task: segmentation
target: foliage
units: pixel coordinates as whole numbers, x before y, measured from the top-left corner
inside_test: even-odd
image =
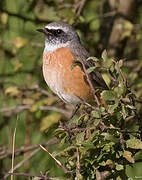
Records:
[[[141,69],[142,65],[142,32],[141,28],[142,22],[142,4],[140,0],[135,1],[136,9],[129,12],[135,12],[132,16],[127,13],[127,7],[121,16],[121,8],[126,7],[122,5],[119,9],[119,3],[114,0],[114,4],[110,1],[91,0],[87,1],[81,0],[37,0],[39,1],[31,0],[4,0],[0,2],[0,114],[0,137],[1,141],[0,146],[0,179],[8,176],[7,172],[11,170],[12,145],[13,135],[15,124],[17,124],[14,161],[15,173],[22,172],[29,175],[34,174],[40,174],[42,180],[45,174],[48,177],[55,177],[55,179],[111,179],[124,180],[129,178],[134,179],[142,177],[141,167],[142,165],[142,127],[141,123],[142,85],[142,73]],[[101,98],[101,107],[81,105],[79,112],[69,121],[72,108],[60,101],[51,91],[44,82],[42,74],[42,54],[44,46],[44,37],[35,31],[51,21],[63,21],[73,24],[85,46],[93,57],[87,58],[93,60],[96,66],[87,69],[87,74],[95,70],[101,72],[110,90],[101,90],[100,94]],[[46,147],[53,157],[39,148],[38,143]],[[21,176],[14,176],[15,179],[25,179],[25,175]],[[71,68],[77,65],[81,65],[77,61]],[[21,165],[22,160],[26,160]],[[119,28],[115,30],[118,24]],[[61,166],[57,163],[59,161]]]
[[[127,179],[127,174],[126,170],[129,165],[135,163],[135,156],[139,153],[142,148],[142,142],[140,139],[140,132],[136,123],[138,120],[134,103],[135,101],[135,96],[129,89],[123,74],[121,70],[122,62],[121,60],[116,62],[111,59],[107,57],[106,51],[104,51],[102,55],[101,65],[99,71],[102,69],[107,74],[108,78],[114,78],[110,86],[110,90],[103,90],[101,93],[101,98],[105,101],[98,109],[94,110],[93,107],[87,111],[81,113],[80,117],[75,117],[67,124],[65,124],[56,129],[56,136],[61,138],[61,147],[65,142],[70,142],[67,147],[63,149],[55,155],[59,158],[63,155],[66,159],[66,167],[71,171],[75,173],[76,179],[88,179],[86,178],[94,179],[98,170],[100,174],[105,171],[108,172],[109,178]],[[135,119],[135,124],[129,124],[129,118]],[[111,61],[108,68],[106,64],[107,61]],[[77,165],[77,155],[79,160],[79,165]],[[77,167],[81,171],[77,172]]]

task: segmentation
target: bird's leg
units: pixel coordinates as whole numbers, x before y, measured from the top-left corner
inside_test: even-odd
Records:
[[[75,107],[75,108],[72,113],[71,117],[68,119],[71,120],[73,118],[79,109],[80,107],[80,103],[78,103]]]
[[[68,123],[64,124],[64,127],[60,121],[59,124],[60,122],[60,127],[61,127],[68,133],[69,137],[69,143],[72,144],[71,134],[70,129],[67,124]],[[75,107],[75,109],[73,111],[71,117],[66,121],[68,122],[72,119],[79,109],[80,107],[80,103],[78,103]]]

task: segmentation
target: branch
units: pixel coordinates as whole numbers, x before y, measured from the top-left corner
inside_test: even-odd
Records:
[[[82,10],[85,4],[86,0],[78,0],[80,1],[76,0],[78,1],[74,4],[74,8],[76,13],[76,17],[80,16]]]
[[[51,178],[46,176],[41,175],[37,175],[26,173],[8,173],[9,175],[18,176],[19,176],[31,177],[36,178],[34,177],[48,180],[52,180],[55,178]]]
[[[39,147],[39,144],[35,144],[25,147],[23,146],[19,148],[15,149],[14,154],[16,156],[20,155],[26,152],[30,151]],[[3,159],[12,155],[12,151],[8,149],[7,150],[4,146],[0,153],[0,159]],[[56,139],[58,138],[54,138],[45,143],[41,143],[42,145],[46,147],[46,146],[54,144],[60,142]]]
[[[38,148],[34,150],[34,151],[29,154],[29,156],[28,156],[23,160],[18,163],[13,169],[13,171],[14,171],[20,167],[28,160],[32,157],[38,152],[40,151],[40,150],[39,146]],[[54,138],[50,140],[47,142],[47,145],[49,145],[53,143],[54,141],[52,140],[56,140]],[[11,168],[7,174],[6,172],[6,175],[4,177],[5,180],[10,174],[11,172]]]
[[[39,147],[50,155],[55,161],[63,170],[65,174],[68,173],[70,173],[72,176],[72,173],[67,170],[65,166],[63,166],[63,164],[58,160],[46,149],[41,145],[39,145]]]
[[[80,161],[79,152],[79,148],[75,149],[78,151],[75,152],[76,158],[77,156],[76,167],[76,176],[77,178],[80,174]]]
[[[17,105],[19,106],[14,106],[2,108],[0,108],[0,112],[8,112],[13,111],[14,113],[18,113],[25,110],[29,110],[32,106],[33,105]],[[63,109],[57,107],[51,106],[41,106],[40,105],[39,110],[45,111],[46,110],[51,110],[59,112],[63,114],[64,116],[69,117],[70,115],[71,114],[67,111]]]
[[[98,106],[99,108],[100,104],[100,103],[96,95],[96,92],[91,81],[89,74],[88,74],[85,66],[83,62],[81,61],[80,61],[82,65],[83,70],[87,78],[87,80],[88,82],[94,97],[94,99],[95,99]]]
[[[38,18],[39,17],[35,17],[35,19],[30,18],[16,13],[11,12],[2,8],[0,8],[0,12],[5,13],[9,14],[8,15],[16,17],[25,21],[28,21],[36,23],[36,24],[45,23],[47,24],[51,22],[52,21],[47,20],[43,20]]]
[[[25,87],[27,88],[24,87],[20,88],[21,90],[26,91],[34,91],[32,90],[39,92],[44,95],[51,97],[55,97],[54,98],[56,97],[44,89],[40,88],[38,84],[34,85],[33,87],[29,88]]]
[[[38,152],[40,151],[40,148],[37,148],[37,149],[30,153],[30,155],[28,156],[23,160],[18,163],[13,169],[13,171],[14,171],[20,167],[28,160],[32,157]],[[9,173],[11,172],[11,168],[7,174],[6,172],[6,176],[5,174],[4,179],[6,179],[10,174]]]

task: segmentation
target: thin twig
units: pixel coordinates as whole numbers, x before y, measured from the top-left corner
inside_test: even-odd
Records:
[[[18,163],[13,169],[13,171],[14,171],[20,167],[28,160],[32,157],[38,152],[40,151],[40,148],[37,148],[37,149],[30,153],[30,155],[28,156],[23,160]],[[8,172],[4,177],[5,180],[9,175]],[[9,172],[10,173],[12,169],[10,169]]]
[[[39,175],[26,173],[21,172],[23,173],[7,173],[10,175],[16,176],[20,176],[31,177],[40,178],[44,180],[53,180],[57,178],[53,178],[42,175]]]
[[[46,149],[41,145],[39,145],[39,147],[49,154],[56,162],[59,166],[63,169],[64,173],[70,173],[72,176],[72,173],[67,170],[62,164],[59,160],[58,160]]]
[[[24,110],[28,110],[33,106],[31,105],[17,105],[19,106],[14,106],[2,108],[0,108],[0,112],[5,112],[14,111],[14,113],[18,113]],[[51,106],[40,106],[39,109],[43,111],[47,110],[51,110],[59,112],[63,114],[67,117],[71,116],[69,115],[71,114],[67,111],[57,107]]]
[[[39,146],[38,148],[34,150],[34,151],[29,154],[29,156],[28,156],[23,160],[18,163],[13,169],[13,171],[14,171],[24,164],[24,163],[32,157],[38,152],[40,151],[40,150]],[[47,145],[52,144],[50,143],[54,143],[52,142],[54,138],[51,140],[49,140]],[[5,180],[9,175],[8,172],[4,177]],[[11,168],[9,171],[10,174],[11,170]]]
[[[15,127],[13,135],[12,149],[12,159],[11,172],[12,174],[14,171],[14,160],[15,152],[14,154],[15,148],[15,143],[16,131],[17,127],[18,115],[17,117]],[[13,180],[13,175],[11,175],[11,180]]]
[[[0,112],[5,112],[14,111],[18,112],[29,109],[31,106],[29,105],[17,105],[19,106],[14,106],[2,108],[0,108]]]
[[[116,80],[112,73],[110,69],[107,69],[107,71],[110,75],[111,80],[113,81],[115,85],[118,85],[119,83],[117,79]]]
[[[17,156],[29,151],[30,151],[37,148],[38,146],[39,148],[39,144],[32,144],[34,145],[26,146],[28,147],[23,146],[19,148],[15,149],[14,155]],[[1,149],[0,158],[1,159],[3,159],[12,155],[12,151],[7,149],[4,147],[3,148],[3,152]],[[56,138],[52,138],[52,139],[45,143],[42,143],[42,145],[46,147],[46,146],[54,144],[59,142],[60,141]]]
[[[77,178],[80,173],[80,162],[79,153],[79,149],[77,147],[76,151],[76,155],[77,159],[76,164],[76,176]]]
[[[22,87],[19,87],[20,90],[27,91],[35,91],[39,92],[44,95],[51,97],[52,97],[56,99],[58,98],[55,98],[56,97],[44,89],[40,88],[38,84],[35,84],[34,86],[30,88],[24,87],[20,88]]]
[[[85,4],[86,0],[80,0],[76,2],[74,6],[74,8],[76,12],[76,17],[80,16],[82,10]]]
[[[83,62],[81,61],[82,66],[85,74],[87,78],[87,80],[89,84],[92,91],[94,97],[98,106],[99,107],[100,107],[100,103],[96,95],[96,92],[91,81],[89,74],[88,74],[85,66]]]
[[[108,126],[103,125],[103,129],[101,130],[110,129],[115,130],[122,133],[133,133],[131,134],[135,133],[133,134],[137,133],[135,134],[140,134],[140,131],[126,130],[128,129],[124,130],[126,129],[122,130],[119,128]],[[70,132],[78,132],[87,131],[87,128],[74,128],[70,129]],[[96,127],[91,127],[88,129],[92,130],[96,130]]]
[[[123,151],[125,150],[125,142],[123,138],[123,134],[121,132],[120,134],[120,141]]]
[[[27,173],[8,173],[9,175],[18,176],[32,177],[43,178],[44,178],[44,176],[31,174]]]
[[[62,165],[60,161],[55,158],[51,153],[40,144],[39,147],[50,155],[56,162],[59,166],[63,169],[64,173],[67,173],[67,169]]]
[[[82,101],[83,104],[90,108],[94,110],[99,111],[99,108],[97,107],[95,107],[90,104],[86,102]]]
[[[59,112],[63,114],[67,117],[68,117],[72,114],[71,113],[63,109],[57,107],[51,106],[40,106],[39,109],[42,110],[51,110]]]

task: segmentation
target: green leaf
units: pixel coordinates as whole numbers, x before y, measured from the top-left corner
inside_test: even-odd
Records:
[[[87,69],[87,73],[89,73],[93,72],[96,68],[94,65],[93,67],[91,67]]]
[[[98,126],[101,120],[100,119],[96,119],[93,124],[94,126]]]
[[[102,133],[102,135],[103,135],[105,140],[108,140],[112,142],[113,143],[113,142],[117,143],[115,142],[119,142],[119,139],[115,137],[115,136],[108,133]],[[111,146],[112,145],[114,144],[111,144]],[[107,143],[107,145],[108,145],[108,144]]]
[[[122,115],[124,119],[126,118],[128,114],[126,110],[126,108],[124,104],[122,104],[121,108],[122,106]]]
[[[115,179],[118,180],[122,180],[120,176],[119,176]]]
[[[120,164],[117,164],[116,166],[116,170],[119,171],[123,170],[124,168],[124,166]]]
[[[34,104],[34,100],[30,98],[26,98],[24,99],[23,100],[23,104],[31,105]]]
[[[123,33],[121,35],[120,39],[123,40],[125,38],[130,37],[134,26],[130,21],[124,20],[123,21],[122,25],[123,29]]]
[[[49,128],[54,124],[58,122],[59,122],[59,121],[61,118],[62,117],[61,114],[57,113],[53,113],[49,115],[48,115],[42,119],[40,125],[40,129],[42,132]]]
[[[136,107],[132,105],[127,104],[126,107],[127,107],[133,110],[136,110]]]
[[[102,72],[102,76],[104,80],[108,86],[108,88],[111,83],[111,79],[109,73],[105,73],[107,72],[103,73]]]
[[[80,121],[84,116],[85,118],[85,114],[83,114],[78,117],[74,117],[71,119],[70,120],[68,125],[71,126],[72,125],[76,125],[77,126],[80,122]]]
[[[92,112],[92,116],[95,118],[101,118],[101,114],[100,111],[93,110]]]
[[[85,141],[83,142],[83,146],[84,146],[86,151],[90,149],[95,149],[95,147],[92,141],[91,143],[91,140],[87,140],[89,141]]]
[[[76,175],[78,176],[75,177],[75,180],[83,180],[83,177],[80,173]]]
[[[101,61],[97,58],[95,57],[90,57],[85,60],[88,61],[92,60],[96,62]]]
[[[98,19],[94,19],[90,24],[89,28],[90,26],[90,30],[95,31],[99,29],[100,27],[100,20]]]
[[[109,105],[114,105],[115,103],[115,101],[113,100],[106,100],[106,104]]]
[[[109,105],[108,112],[110,113],[114,113],[114,111],[118,106],[118,102],[117,102],[113,105]]]
[[[17,96],[20,92],[17,86],[12,86],[8,87],[5,91],[5,94],[9,94],[11,96]]]
[[[129,151],[124,151],[123,156],[125,158],[130,162],[133,163],[135,162],[134,158],[132,157],[132,153]]]
[[[123,60],[121,58],[121,61],[120,59],[118,63],[120,68],[123,66]]]
[[[116,108],[117,108],[119,101],[117,95],[117,93],[113,91],[109,90],[104,90],[101,94],[101,98],[105,100],[105,101],[108,106],[107,110],[109,113],[113,113]]]
[[[71,65],[71,70],[72,70],[77,66],[81,67],[82,69],[82,66],[80,62],[78,61],[77,61]]]
[[[105,101],[109,100],[108,101],[116,100],[117,96],[116,92],[108,90],[104,90],[101,94],[101,98],[107,100]]]
[[[126,141],[127,147],[134,149],[142,149],[142,141],[138,139],[134,138],[133,138],[131,139],[130,139]]]
[[[114,90],[119,96],[124,95],[125,95],[126,91],[127,90],[125,85],[122,83],[120,83],[119,86],[114,88]]]
[[[109,57],[106,50],[104,50],[102,54],[102,66],[108,69],[109,67],[110,69],[113,65],[113,59]]]
[[[101,166],[106,166],[106,165],[105,161],[103,161],[98,164]]]
[[[105,49],[102,53],[102,58],[105,62],[108,58],[108,55],[106,50]]]
[[[85,132],[82,132],[78,134],[76,138],[76,144],[79,145],[80,145],[84,142]]]
[[[6,13],[1,13],[0,19],[3,25],[4,23],[4,25],[7,24],[8,20],[8,14]]]

